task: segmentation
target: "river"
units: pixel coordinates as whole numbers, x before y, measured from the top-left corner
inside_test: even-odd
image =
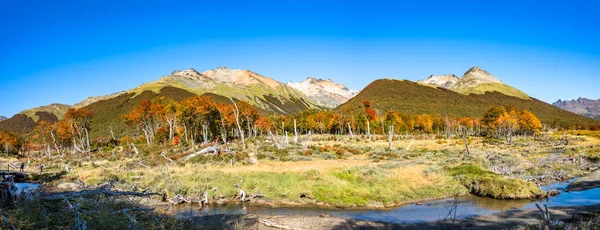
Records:
[[[313,207],[273,207],[248,204],[216,206],[198,210],[196,206],[183,206],[175,207],[171,210],[173,214],[184,218],[222,214],[244,214],[267,215],[306,215],[315,216],[324,215],[361,220],[400,224],[407,224],[438,221],[446,218],[452,209],[456,206],[456,218],[461,219],[477,216],[499,213],[512,210],[534,209],[536,204],[547,204],[548,208],[563,206],[579,206],[600,204],[600,188],[573,192],[563,191],[571,181],[542,187],[545,190],[554,189],[563,190],[559,195],[545,199],[515,200],[499,200],[468,195],[450,199],[446,199],[402,206],[397,208],[381,210],[359,209],[344,209]]]

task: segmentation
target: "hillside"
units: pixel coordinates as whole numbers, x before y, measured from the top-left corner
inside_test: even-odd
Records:
[[[579,98],[576,100],[569,100],[571,101],[563,100],[559,100],[553,103],[552,105],[565,110],[578,114],[588,117],[596,119],[600,119],[600,99],[596,100],[592,100],[585,98]]]
[[[528,110],[536,114],[544,124],[566,126],[577,124],[586,124],[597,123],[597,121],[557,108],[551,105],[533,98],[529,99],[525,99],[509,96],[496,92],[487,92],[483,94],[474,94],[466,95],[442,88],[435,88],[421,85],[411,81],[407,81],[384,79],[375,81],[370,84],[357,95],[346,103],[339,106],[335,110],[344,112],[347,107],[357,113],[363,111],[361,100],[370,100],[379,115],[391,110],[401,111],[413,114],[438,114],[456,117],[462,117],[473,116],[480,117],[490,107],[494,105],[505,105],[509,104],[514,105],[519,108]]]
[[[136,130],[134,128],[124,125],[122,120],[122,116],[130,111],[141,101],[147,99],[151,99],[158,96],[163,96],[170,99],[179,100],[196,95],[192,93],[178,88],[167,86],[159,90],[159,92],[145,91],[141,92],[137,95],[133,93],[126,93],[109,99],[97,101],[86,106],[84,108],[90,109],[93,113],[91,124],[91,134],[92,138],[110,136],[110,129],[112,128],[115,136],[130,135]]]
[[[229,69],[224,67],[219,68],[210,70],[200,73],[193,69],[182,71],[174,71],[171,75],[162,77],[155,81],[147,83],[126,92],[138,94],[145,91],[159,92],[164,87],[169,86],[185,90],[198,95],[202,95],[208,93],[222,96],[228,98],[236,98],[239,100],[246,101],[258,108],[263,114],[289,114],[308,109],[320,108],[316,103],[300,92],[282,83],[275,80],[258,74],[248,70]]]
[[[32,131],[38,121],[42,120],[48,122],[53,123],[61,119],[66,111],[69,107],[68,105],[60,104],[49,104],[51,105],[42,106],[35,108],[24,110],[10,118],[6,119],[0,120],[0,130],[6,130],[14,132],[23,133],[28,133]]]
[[[36,113],[41,112],[46,112],[40,114],[44,115],[46,113],[52,114],[54,116],[59,120],[63,117],[66,111],[68,110],[69,106],[64,104],[53,103],[53,104],[25,110],[20,112],[19,114],[23,114],[27,116],[32,118],[34,122],[37,122],[40,118],[40,116]]]
[[[287,85],[301,92],[306,95],[313,100],[318,104],[323,107],[330,108],[334,108],[347,101],[358,93],[360,91],[348,89],[345,85],[333,82],[331,79],[323,80],[310,77],[305,80],[301,82],[288,82]]]

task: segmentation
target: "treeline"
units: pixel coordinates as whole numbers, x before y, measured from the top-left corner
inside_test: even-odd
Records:
[[[149,146],[158,144],[165,145],[193,144],[214,142],[227,144],[232,139],[240,140],[245,147],[245,138],[263,136],[267,137],[309,134],[364,135],[382,135],[415,133],[440,135],[449,138],[456,136],[486,136],[506,139],[511,142],[513,135],[533,135],[544,128],[537,116],[526,110],[521,110],[511,105],[490,107],[481,117],[452,117],[443,115],[421,114],[411,114],[400,111],[388,111],[379,115],[368,100],[361,100],[361,110],[342,110],[324,111],[308,110],[288,116],[260,116],[256,109],[247,102],[235,100],[216,102],[209,96],[192,96],[179,101],[160,96],[152,99],[142,100],[127,113],[120,116],[121,124],[135,128],[138,133],[131,136],[116,136],[110,127],[110,136],[90,139],[91,126],[90,122],[94,115],[91,110],[85,108],[69,109],[63,119],[53,124],[46,121],[39,121],[33,132],[23,137],[15,133],[4,131],[0,134],[0,152],[17,153],[24,147],[28,150],[38,151],[43,154],[59,153],[89,153],[100,147],[111,145],[127,145],[143,143]],[[598,127],[589,127],[597,131]]]

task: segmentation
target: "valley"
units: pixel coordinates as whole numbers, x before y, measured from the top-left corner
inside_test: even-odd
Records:
[[[600,122],[558,108],[521,93],[478,67],[471,68],[460,78],[448,75],[434,76],[423,82],[389,79],[376,80],[358,92],[332,81],[310,78],[303,82],[284,84],[248,70],[237,70],[220,67],[200,73],[193,69],[178,71],[129,90],[108,95],[91,97],[73,106],[54,104],[26,110],[0,123],[0,159],[9,171],[19,171],[21,164],[26,174],[25,181],[41,185],[34,193],[24,193],[13,187],[10,176],[5,178],[6,192],[1,198],[9,208],[2,214],[10,217],[9,223],[19,229],[91,225],[115,228],[234,228],[320,228],[315,225],[334,227],[349,222],[365,227],[390,228],[419,228],[454,225],[462,227],[488,215],[501,215],[516,211],[527,213],[527,221],[502,225],[502,218],[491,225],[495,227],[528,227],[536,224],[535,211],[530,210],[537,201],[551,206],[572,189],[584,195],[597,190],[597,178],[577,180],[593,173],[600,167]],[[403,219],[386,215],[408,215],[410,209],[424,204],[422,220]],[[581,203],[563,203],[568,207],[585,208]],[[558,183],[573,182],[568,188],[553,187]],[[554,226],[579,224],[562,220]],[[453,217],[442,215],[446,206]]]

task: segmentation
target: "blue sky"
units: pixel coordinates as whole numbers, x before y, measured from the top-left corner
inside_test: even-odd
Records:
[[[417,80],[433,74],[453,73],[460,75],[473,66],[481,67],[507,83],[545,102],[581,97],[600,98],[600,76],[600,4],[593,1],[431,1],[306,1],[94,1],[52,1],[2,0],[0,7],[0,115],[10,116],[24,109],[52,103],[74,104],[92,95],[102,95],[128,89],[168,74],[174,70],[193,68],[201,71],[222,66],[252,70],[283,82],[302,80],[309,76],[332,79],[355,89],[361,89],[375,79],[386,78]]]

